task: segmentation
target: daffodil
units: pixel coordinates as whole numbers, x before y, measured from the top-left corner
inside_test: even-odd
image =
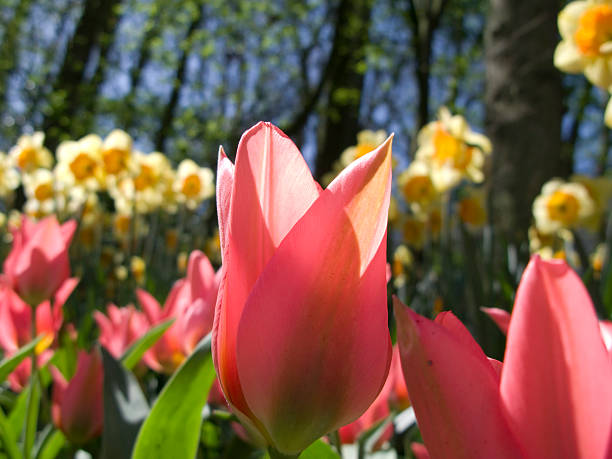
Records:
[[[185,159],[179,164],[176,175],[173,187],[175,193],[178,201],[185,204],[190,209],[194,209],[202,202],[206,199],[214,196],[215,190],[213,173],[211,169],[203,167],[199,167],[195,162],[189,159]]]
[[[602,221],[609,207],[610,202],[612,199],[612,178],[608,176],[595,177],[591,177],[583,175],[575,175],[570,178],[570,181],[582,184],[587,190],[595,205],[592,215],[586,219],[583,224],[589,229],[596,232],[600,229]]]
[[[459,200],[457,204],[457,213],[462,222],[469,228],[473,230],[480,228],[486,223],[487,216],[484,190],[472,188],[465,191],[463,196]]]
[[[427,124],[418,134],[418,149],[415,157],[431,167],[431,178],[435,187],[442,193],[457,185],[463,178],[478,184],[484,180],[483,168],[486,154],[490,153],[492,149],[490,141],[486,136],[472,131],[465,118],[459,115],[452,115],[446,107],[442,107],[439,112],[438,120]]]
[[[102,176],[102,168],[101,153],[102,141],[100,137],[91,133],[77,141],[65,141],[60,144],[57,151],[58,159],[58,163],[55,169],[56,180],[66,188],[70,194],[85,191],[97,191],[100,187],[100,180]]]
[[[413,161],[408,168],[399,175],[398,180],[399,190],[406,201],[415,213],[419,213],[425,210],[435,201],[438,196],[438,192],[435,187],[432,180],[430,167],[424,161]]]
[[[570,73],[577,73],[584,72],[585,76],[594,84],[603,88],[608,88],[612,83],[612,0],[582,0],[570,2],[558,15],[558,25],[562,40],[558,45],[555,51],[554,60],[555,66],[561,70]]]
[[[112,187],[117,178],[125,175],[133,168],[132,151],[133,140],[125,131],[115,129],[105,138],[101,150],[101,156],[103,171],[107,182],[107,186]]]
[[[55,180],[53,172],[47,169],[40,168],[35,170],[29,174],[24,174],[23,179],[24,191],[27,198],[24,208],[26,214],[39,218],[61,210],[63,207],[64,200],[59,195],[56,200]]]
[[[413,216],[406,216],[403,222],[402,229],[403,242],[412,247],[418,249],[422,248],[425,242],[426,230],[426,225],[422,218],[420,218]]]
[[[31,135],[22,135],[18,140],[17,145],[11,148],[9,153],[15,164],[22,172],[28,173],[40,168],[44,168],[48,169],[52,167],[53,163],[53,157],[47,148],[43,146],[45,134],[41,132],[36,132]]]
[[[543,187],[540,195],[535,198],[533,205],[533,213],[537,230],[545,234],[553,233],[562,229],[570,229],[576,227],[593,214],[595,210],[595,204],[584,185],[580,183],[567,182],[557,179],[553,179],[546,183]]]
[[[4,198],[11,194],[19,185],[20,180],[20,176],[13,166],[13,162],[9,156],[2,152],[0,152],[0,198]]]

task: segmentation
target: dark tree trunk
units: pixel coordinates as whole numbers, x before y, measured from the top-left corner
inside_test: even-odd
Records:
[[[439,25],[441,17],[448,0],[426,0],[425,2],[414,0],[409,0],[407,15],[408,21],[412,28],[413,46],[416,60],[415,65],[415,74],[418,90],[417,94],[418,100],[417,105],[418,109],[417,114],[417,130],[419,130],[429,122],[429,96],[432,48],[434,35]]]
[[[512,0],[491,0],[485,37],[486,55],[486,131],[493,144],[493,152],[490,179],[490,204],[492,220],[507,242],[518,243],[526,240],[528,228],[532,219],[532,203],[544,183],[553,176],[570,174],[571,161],[562,158],[561,132],[562,104],[563,97],[560,74],[553,64],[553,54],[558,41],[556,20],[559,9],[559,0],[541,0],[537,2],[527,2]]]
[[[323,135],[316,161],[316,171],[315,175],[319,178],[331,169],[334,162],[341,154],[344,149],[356,142],[356,135],[359,130],[359,112],[364,79],[364,72],[359,67],[365,57],[365,48],[368,42],[371,8],[371,0],[341,0],[337,14],[337,23],[332,51],[328,65],[329,79],[329,85],[327,91],[327,99],[321,121],[323,125]]]
[[[94,97],[97,92],[97,86],[103,78],[96,76],[104,65],[118,16],[118,6],[121,0],[87,0],[73,36],[67,47],[62,66],[55,80],[51,102],[48,113],[43,122],[43,130],[46,134],[46,143],[51,149],[55,149],[60,140],[66,136],[78,137],[85,134],[86,123],[75,122],[75,115],[82,107],[86,106],[85,99],[89,97]],[[99,61],[90,81],[86,81],[86,66],[95,50],[99,50]]]

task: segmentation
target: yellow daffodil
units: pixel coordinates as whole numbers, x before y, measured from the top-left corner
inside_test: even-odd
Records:
[[[133,168],[132,161],[132,148],[133,142],[131,137],[124,131],[117,129],[110,132],[102,144],[101,153],[102,167],[108,187],[112,187],[117,178],[127,174]]]
[[[533,213],[538,231],[545,234],[553,233],[562,229],[574,228],[580,224],[586,219],[591,216],[595,210],[595,205],[585,186],[580,183],[567,182],[557,179],[553,179],[546,183],[543,187],[540,195],[535,198],[533,205]]]
[[[430,123],[421,129],[418,136],[418,148],[415,158],[429,165],[431,169],[431,178],[434,185],[440,192],[444,192],[456,185],[464,178],[478,184],[484,180],[483,168],[486,154],[490,153],[492,149],[489,139],[485,136],[472,131],[465,118],[459,115],[452,115],[446,107],[442,107],[439,112],[438,120]]]
[[[77,141],[65,141],[60,144],[57,151],[58,159],[58,163],[55,169],[56,179],[60,186],[67,188],[69,195],[76,192],[82,194],[82,190],[89,191],[97,191],[100,187],[100,181],[102,172],[101,153],[102,141],[99,136],[92,134],[84,137]]]
[[[45,216],[63,210],[65,200],[56,193],[55,180],[53,172],[47,169],[41,168],[23,176],[23,180],[24,190],[27,200],[24,206],[25,213],[32,216]]]
[[[189,159],[185,159],[179,164],[176,175],[173,187],[178,202],[184,203],[190,209],[194,209],[206,199],[214,196],[215,191],[214,182],[214,174],[210,168],[200,167],[193,161]]]
[[[409,249],[406,245],[400,244],[393,253],[391,268],[395,287],[398,288],[402,287],[406,282],[408,277],[409,271],[414,262],[414,257]]]
[[[9,153],[15,164],[22,172],[29,173],[37,169],[42,168],[50,169],[53,164],[53,157],[49,150],[43,146],[45,134],[41,132],[36,132],[31,135],[22,135],[18,140],[17,145],[11,148]]]
[[[487,217],[485,197],[484,191],[481,189],[476,189],[472,188],[467,190],[463,196],[457,203],[457,213],[462,222],[470,229],[477,229],[483,227],[486,222]]]
[[[146,269],[146,263],[143,258],[137,256],[133,256],[130,260],[130,270],[135,280],[139,285],[143,285],[145,281]]]
[[[18,173],[13,166],[13,162],[9,156],[2,152],[0,152],[0,198],[8,197],[19,185],[20,177]]]
[[[426,231],[426,224],[422,219],[414,216],[406,216],[402,226],[402,230],[403,242],[412,247],[418,249],[422,248],[425,241]]]
[[[405,200],[411,207],[414,213],[419,213],[423,212],[438,198],[438,193],[433,183],[431,176],[431,169],[424,161],[413,161],[408,168],[399,175],[398,180],[399,189]]]
[[[608,88],[612,83],[612,0],[580,0],[571,2],[558,15],[558,25],[562,40],[558,45],[555,51],[554,60],[555,66],[561,70],[570,73],[578,73],[583,72],[592,83],[603,88]]]

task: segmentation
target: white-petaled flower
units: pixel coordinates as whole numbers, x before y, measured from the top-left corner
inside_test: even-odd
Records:
[[[612,85],[612,0],[581,0],[570,2],[558,15],[558,25],[562,40],[555,49],[554,60],[555,66],[561,70],[570,73],[577,73],[584,72],[585,76],[594,84],[603,88],[607,88]]]
[[[413,161],[408,168],[401,173],[398,178],[398,185],[401,193],[408,204],[410,204],[412,211],[416,213],[421,213],[427,210],[430,205],[435,202],[439,196],[438,192],[434,186],[431,176],[431,170],[429,166],[422,161]]]
[[[47,169],[41,168],[23,176],[24,193],[25,193],[27,200],[24,206],[24,212],[29,215],[38,218],[63,210],[64,202],[64,198],[56,190],[54,173]]]
[[[586,219],[592,215],[595,209],[595,204],[585,186],[579,183],[565,182],[558,179],[553,179],[546,183],[543,187],[540,195],[535,198],[533,205],[533,211],[536,227],[539,232],[546,234],[553,233],[565,228],[566,229],[573,228],[579,225]]]
[[[173,171],[167,158],[162,153],[154,152],[147,154],[137,151],[133,153],[135,171],[133,177],[126,177],[118,181],[115,187],[110,188],[109,192],[115,201],[115,206],[120,213],[130,213],[134,210],[138,213],[147,213],[159,209],[164,203],[164,198],[167,193],[167,189],[172,186]]]
[[[58,163],[55,169],[56,180],[58,181],[61,187],[65,187],[71,195],[73,192],[82,193],[83,190],[88,191],[96,191],[100,189],[102,174],[101,153],[102,141],[100,137],[91,133],[77,141],[65,141],[60,144],[57,151],[58,157]]]
[[[101,150],[101,159],[107,187],[112,187],[117,178],[127,174],[134,169],[132,158],[132,153],[133,139],[124,131],[115,128],[104,140]]]
[[[183,203],[190,209],[195,209],[202,201],[213,196],[215,192],[214,181],[214,174],[210,168],[200,167],[193,161],[189,159],[185,159],[179,164],[176,175],[173,188],[177,201]]]
[[[416,153],[417,160],[423,161],[431,167],[431,178],[435,186],[440,192],[444,192],[456,185],[464,178],[476,183],[481,183],[484,179],[483,168],[486,154],[490,153],[492,149],[490,141],[486,136],[472,131],[465,118],[459,115],[452,115],[446,107],[442,107],[439,112],[438,120],[429,123],[420,130],[418,137],[418,149]]]
[[[20,181],[20,175],[14,167],[11,157],[0,151],[0,197],[5,197],[12,193],[19,185]]]
[[[594,203],[595,207],[591,216],[585,219],[582,224],[589,229],[595,232],[599,231],[602,223],[605,221],[604,218],[610,206],[610,202],[612,199],[612,178],[608,176],[590,177],[583,175],[575,175],[569,178],[573,182],[582,184],[587,190]]]
[[[49,150],[43,146],[45,134],[41,132],[36,132],[31,135],[22,135],[18,140],[17,145],[12,147],[9,153],[15,164],[20,170],[26,173],[30,173],[37,169],[42,168],[50,169],[53,164],[53,157]]]

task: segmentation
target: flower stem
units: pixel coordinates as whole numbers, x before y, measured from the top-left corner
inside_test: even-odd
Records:
[[[38,414],[40,392],[39,391],[37,370],[36,357],[36,350],[33,349],[30,356],[31,362],[31,370],[27,403],[24,432],[23,455],[24,459],[29,459],[34,443],[36,431]],[[36,307],[32,307],[31,330],[31,336],[33,340],[36,336]]]

